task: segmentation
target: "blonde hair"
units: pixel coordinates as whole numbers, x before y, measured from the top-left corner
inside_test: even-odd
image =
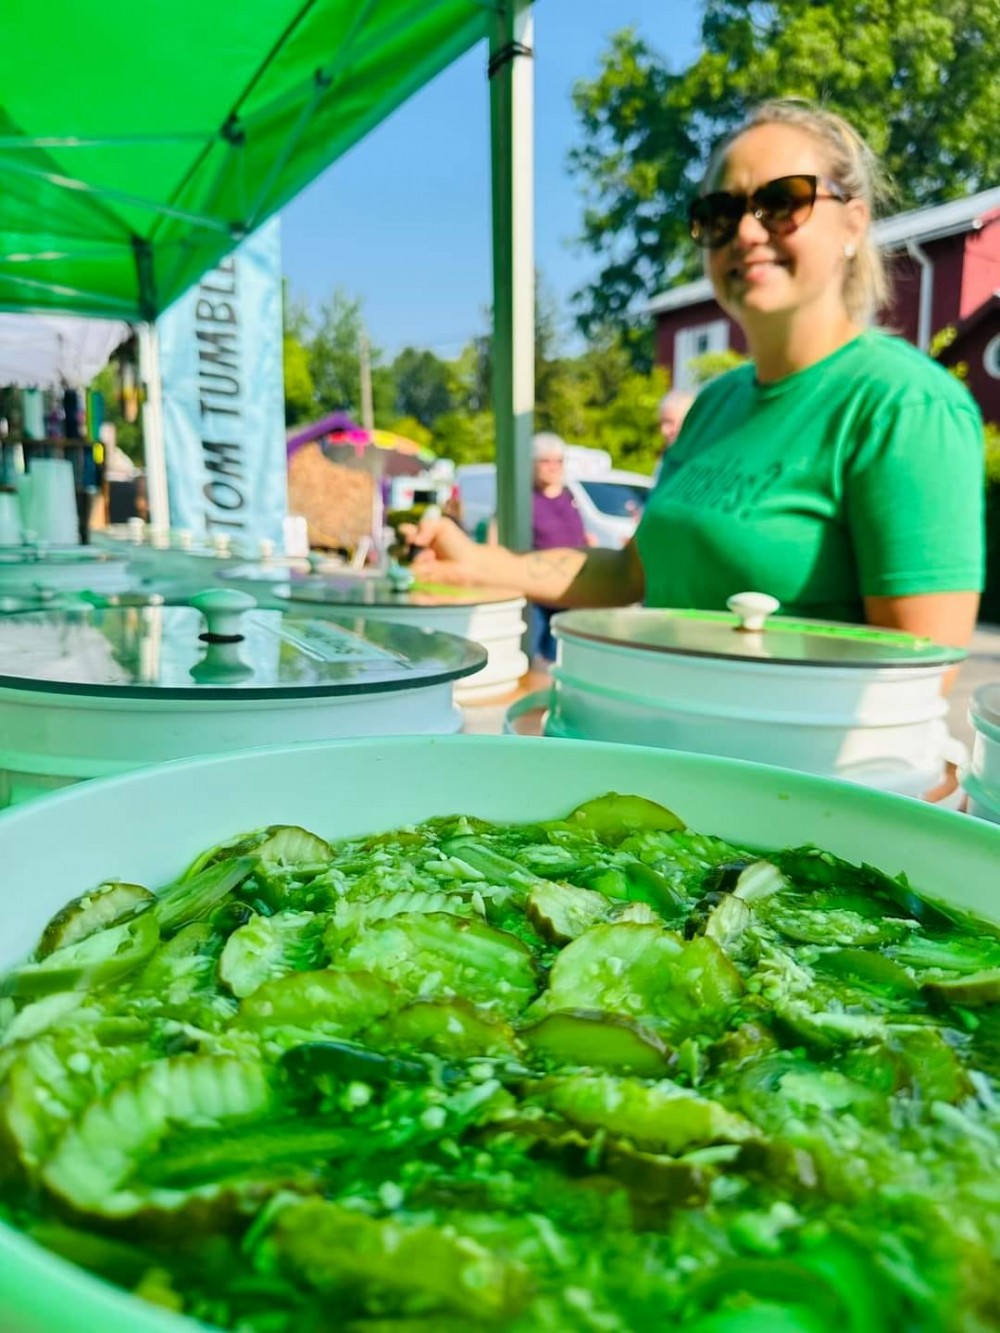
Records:
[[[812,135],[823,148],[829,176],[851,196],[867,202],[872,220],[882,213],[893,197],[893,189],[876,155],[859,133],[842,117],[804,99],[786,98],[770,100],[756,107],[739,127],[727,134],[712,152],[702,185],[714,177],[728,148],[737,137],[753,127],[771,124],[789,125]],[[886,305],[892,291],[885,260],[875,242],[869,225],[854,255],[848,258],[843,289],[843,298],[849,315],[858,323],[867,324],[874,321],[877,311]]]

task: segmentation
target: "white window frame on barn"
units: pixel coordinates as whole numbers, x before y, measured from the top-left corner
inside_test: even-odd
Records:
[[[678,330],[675,338],[673,364],[673,387],[685,391],[692,390],[697,386],[690,363],[696,358],[709,353],[726,352],[729,348],[729,323],[724,318]]]

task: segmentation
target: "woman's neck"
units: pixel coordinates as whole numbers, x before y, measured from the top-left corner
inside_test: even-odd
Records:
[[[817,363],[854,339],[863,330],[844,310],[831,318],[809,308],[791,312],[784,318],[772,315],[758,323],[752,321],[744,325],[749,350],[756,367],[757,379],[762,384],[775,382]]]

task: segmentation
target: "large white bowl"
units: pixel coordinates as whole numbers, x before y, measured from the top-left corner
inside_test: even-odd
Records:
[[[0,814],[0,902],[5,926],[0,941],[0,970],[33,946],[47,918],[66,900],[109,876],[158,885],[177,873],[196,853],[232,834],[269,823],[294,822],[327,837],[358,835],[441,814],[463,812],[503,821],[527,821],[562,815],[583,800],[611,790],[641,794],[669,805],[693,827],[760,849],[813,842],[851,860],[870,862],[891,873],[906,872],[914,886],[935,898],[1000,921],[1000,827],[905,799],[833,781],[727,759],[645,748],[510,737],[412,737],[332,742],[182,761],[86,784]],[[0,1224],[0,1328],[6,1333],[181,1333],[195,1324],[145,1305],[53,1256]]]

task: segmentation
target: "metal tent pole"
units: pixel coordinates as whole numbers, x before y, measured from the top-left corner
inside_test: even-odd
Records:
[[[517,551],[531,548],[531,443],[534,403],[533,105],[533,19],[530,0],[505,0],[495,15],[490,36],[493,273],[494,305],[493,358],[499,540]]]
[[[168,529],[170,525],[169,503],[164,438],[164,427],[158,332],[154,323],[139,324],[138,335],[140,376],[144,386],[143,413],[143,431],[147,495],[150,527]]]

